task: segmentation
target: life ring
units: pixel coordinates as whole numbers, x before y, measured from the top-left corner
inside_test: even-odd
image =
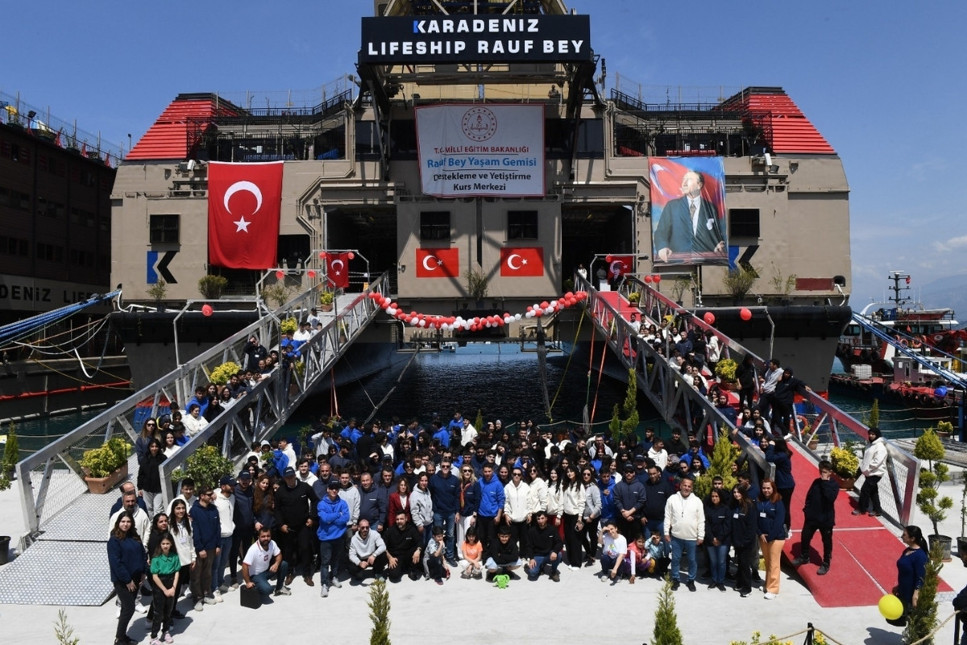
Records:
[[[903,346],[903,347],[907,347],[909,344],[907,340],[898,336],[896,337],[899,342],[899,344]]]
[[[944,338],[944,334],[935,334],[933,337],[933,341],[937,343],[941,342]]]
[[[914,349],[918,349],[922,347],[922,343],[918,338],[914,338],[910,344],[910,346]]]

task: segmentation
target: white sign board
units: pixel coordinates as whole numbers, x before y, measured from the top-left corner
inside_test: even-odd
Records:
[[[544,107],[539,105],[450,105],[417,107],[416,120],[422,189],[424,194],[440,197],[542,197],[545,193],[544,170]]]

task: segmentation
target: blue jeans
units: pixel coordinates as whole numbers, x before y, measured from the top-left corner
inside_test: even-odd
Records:
[[[550,555],[534,555],[530,558],[535,561],[535,567],[531,569],[528,562],[524,566],[524,570],[529,580],[537,580],[539,577],[545,564],[550,565],[550,574],[552,575],[558,572],[559,566],[562,560],[562,556],[563,550],[556,553],[557,556],[555,560],[551,560]]]
[[[250,577],[259,593],[263,595],[270,595],[273,590],[273,586],[269,579],[272,574],[269,569],[263,572]],[[280,564],[277,574],[276,581],[274,587],[274,591],[278,591],[282,589],[286,577],[288,573],[288,563],[283,560]]]
[[[697,544],[695,540],[688,540],[677,538],[673,536],[671,538],[672,555],[671,562],[671,577],[673,581],[678,581],[680,577],[680,571],[681,557],[684,552],[688,560],[688,581],[694,581],[697,575],[696,548]]]
[[[444,551],[446,560],[455,560],[455,513],[444,514],[433,512],[433,526],[443,526],[445,534],[445,547]]]
[[[725,579],[729,546],[725,544],[715,546],[708,542],[706,543],[709,560],[710,574],[713,582],[717,584],[723,584]]]
[[[344,545],[344,537],[340,537],[332,540],[323,540],[319,542],[320,564],[320,585],[329,585],[331,580],[338,578],[340,562]]]
[[[225,537],[221,537],[219,544],[221,550],[219,555],[213,558],[212,581],[211,587],[212,593],[221,586],[225,569],[229,562],[231,557],[232,535]]]

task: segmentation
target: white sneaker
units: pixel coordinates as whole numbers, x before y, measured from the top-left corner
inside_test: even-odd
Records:
[[[119,605],[116,609],[116,618],[120,618],[121,610],[121,609]]]
[[[148,610],[148,607],[140,603],[136,602],[134,608],[136,612],[142,614],[146,614]]]
[[[196,611],[200,612],[204,610],[204,602],[202,601],[198,601],[195,605],[194,607],[195,611]]]
[[[330,581],[329,586],[330,586],[337,589],[342,588],[342,586],[341,582],[340,582],[334,578]]]
[[[763,595],[765,599],[769,600],[773,599],[777,597],[777,594],[771,592],[767,592]]]
[[[220,591],[216,590],[213,594],[216,603],[222,603],[223,601],[222,595],[221,595]]]
[[[222,584],[217,591],[221,594],[224,594],[229,592],[229,586]]]
[[[322,598],[324,598],[328,597],[328,589],[329,589],[327,585],[323,584],[322,586],[321,584],[321,589],[320,594]]]
[[[205,605],[214,605],[218,602],[214,597],[210,596],[206,596],[203,601]]]

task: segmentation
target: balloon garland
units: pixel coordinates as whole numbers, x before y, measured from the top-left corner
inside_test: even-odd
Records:
[[[480,331],[489,328],[501,327],[521,319],[538,318],[571,307],[587,298],[587,291],[568,292],[556,300],[544,301],[528,306],[525,313],[494,315],[482,317],[464,318],[460,316],[443,316],[419,313],[415,311],[407,312],[402,311],[397,303],[378,293],[372,292],[368,295],[389,315],[413,327],[441,329],[447,331],[457,330]]]

